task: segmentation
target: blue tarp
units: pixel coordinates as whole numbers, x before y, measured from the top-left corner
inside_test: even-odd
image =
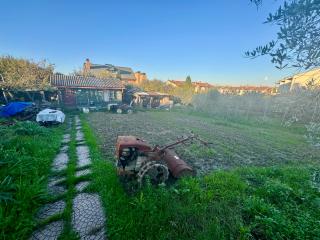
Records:
[[[28,107],[32,105],[32,102],[12,102],[2,107],[0,107],[0,117],[8,117],[13,116],[23,111]]]

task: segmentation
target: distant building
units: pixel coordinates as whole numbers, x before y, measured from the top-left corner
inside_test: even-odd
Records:
[[[120,76],[120,80],[125,84],[134,84],[136,83],[136,79],[134,73],[132,69],[128,67],[124,67],[116,66],[116,67],[118,70],[118,72]]]
[[[277,91],[280,93],[286,93],[290,92],[291,87],[293,78],[291,77],[287,77],[289,78],[285,78],[277,82]]]
[[[97,106],[101,107],[105,106],[108,102],[122,102],[122,95],[124,87],[120,80],[116,78],[111,78],[105,79],[90,77],[76,76],[72,76],[60,74],[55,74],[50,77],[51,86],[57,89],[59,94],[59,102],[65,107],[71,108],[80,107],[90,107]]]
[[[192,85],[194,89],[195,94],[196,93],[203,93],[208,91],[214,87],[214,86],[208,83],[202,82],[192,82]],[[185,81],[175,80],[169,80],[165,83],[169,86],[176,87],[181,87],[185,86],[186,82]]]
[[[166,83],[166,85],[174,87],[180,87],[184,86],[185,82],[186,83],[185,81],[175,80],[168,80]]]
[[[200,82],[194,82],[192,83],[195,88],[195,92],[198,93],[206,92],[213,88],[214,86],[208,83]]]
[[[312,86],[320,87],[320,68],[317,68],[312,70],[294,75],[283,79],[277,82],[278,88],[278,92],[281,93],[286,93],[292,91],[302,90]]]
[[[195,93],[205,93],[209,91],[210,90],[216,90],[220,93],[226,95],[243,95],[253,93],[257,93],[261,94],[270,95],[274,94],[275,90],[275,88],[267,86],[218,86],[203,82],[192,82],[192,84]],[[185,86],[186,82],[185,81],[169,80],[165,83],[169,86],[176,87],[181,87]]]
[[[136,80],[136,84],[140,85],[142,83],[147,80],[147,76],[146,73],[145,73],[138,71],[136,73],[135,71],[135,75],[134,73]]]
[[[89,61],[88,57],[83,65],[83,72],[86,74],[90,75],[90,73],[93,75],[98,76],[100,75],[104,77],[119,78],[122,82],[124,84],[134,84],[138,85],[142,83],[147,80],[147,76],[146,73],[145,73],[138,71],[134,73],[132,69],[133,68],[127,67],[115,66],[111,64],[94,64]]]
[[[133,71],[130,67],[127,67],[115,66],[111,64],[95,64],[91,63],[89,59],[86,59],[86,60],[83,66],[83,72],[86,73],[90,74],[91,73],[97,75],[104,73],[109,75],[109,77],[115,78],[119,78],[122,82],[124,84],[134,84],[136,83],[136,79],[135,75]]]
[[[239,95],[254,94],[258,94],[271,95],[275,93],[275,88],[267,86],[216,86],[215,89],[220,93],[224,95]]]

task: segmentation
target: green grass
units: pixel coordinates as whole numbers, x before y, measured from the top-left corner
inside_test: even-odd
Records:
[[[320,213],[320,193],[311,183],[311,177],[314,172],[319,170],[319,165],[287,166],[238,168],[227,171],[217,171],[202,177],[184,179],[166,187],[157,187],[147,186],[143,189],[130,194],[126,192],[116,173],[113,156],[103,157],[99,148],[99,142],[88,123],[84,121],[83,128],[93,161],[93,182],[89,189],[100,194],[106,211],[107,219],[107,230],[109,239],[320,239],[319,217]],[[211,152],[207,154],[215,154]]]
[[[12,126],[0,126],[0,206],[0,239],[28,239],[32,231],[36,224],[34,217],[35,211],[47,200],[46,187],[51,163],[60,146],[64,126],[48,128],[42,127],[35,123],[29,122],[18,122]]]

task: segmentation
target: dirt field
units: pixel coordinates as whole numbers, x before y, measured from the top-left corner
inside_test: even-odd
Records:
[[[179,146],[176,150],[180,157],[182,158],[196,169],[198,174],[203,174],[211,170],[231,168],[242,166],[267,166],[279,164],[314,162],[319,162],[320,151],[310,146],[307,142],[304,136],[304,130],[302,126],[294,126],[290,128],[281,127],[276,121],[273,122],[263,123],[248,121],[228,121],[217,118],[211,118],[204,116],[189,115],[182,112],[140,112],[130,115],[122,115],[99,112],[88,114],[88,119],[93,128],[101,139],[102,147],[106,155],[114,155],[116,138],[120,135],[133,135],[144,139],[152,144],[164,145],[172,142],[183,135],[187,135],[192,131],[197,134],[204,140],[213,143],[211,147],[206,147],[196,142],[187,146]]]

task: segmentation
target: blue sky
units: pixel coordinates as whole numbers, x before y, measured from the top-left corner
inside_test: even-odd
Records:
[[[189,74],[193,81],[205,81],[218,84],[224,84],[243,85],[247,84],[266,85],[273,85],[275,81],[284,76],[288,75],[291,71],[279,71],[270,62],[269,58],[261,58],[253,60],[244,58],[244,52],[269,41],[276,36],[276,27],[262,24],[269,12],[277,8],[278,1],[264,1],[264,5],[259,10],[247,0],[212,0],[208,1],[196,0],[176,0],[78,1],[49,0],[31,1],[1,0],[0,27],[0,55],[10,55],[36,60],[47,59],[54,64],[57,71],[65,73],[69,73],[81,67],[86,57],[94,63],[109,63],[122,66],[130,66],[136,71],[140,70],[146,72],[150,78],[157,78],[162,80],[173,79],[184,79]]]

